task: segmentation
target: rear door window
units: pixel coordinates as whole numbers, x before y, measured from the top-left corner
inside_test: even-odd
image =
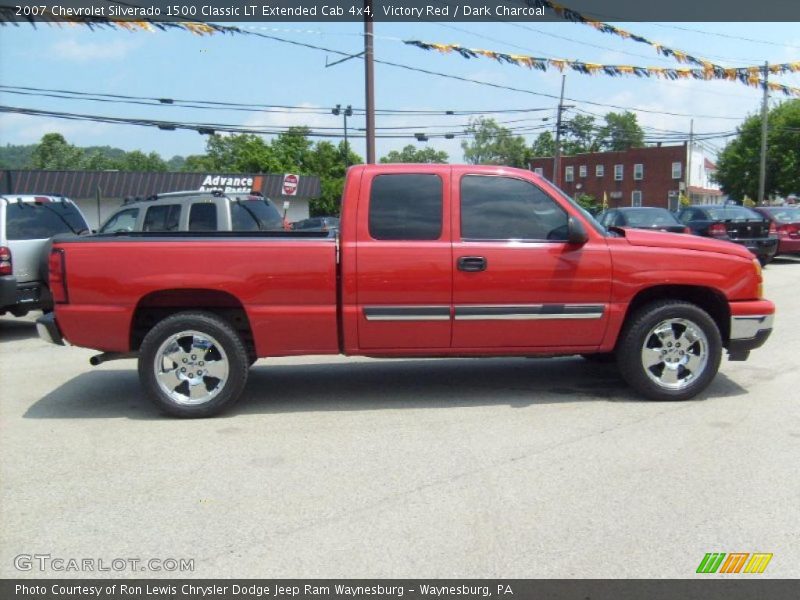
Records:
[[[443,185],[440,177],[433,174],[388,174],[375,177],[372,182],[369,209],[369,233],[372,238],[378,240],[436,240],[441,236],[443,219]]]
[[[181,208],[181,204],[172,205],[152,206],[147,209],[143,226],[143,231],[169,232],[178,231]]]
[[[11,201],[6,208],[6,231],[7,239],[12,240],[43,239],[64,233],[79,233],[87,230],[87,225],[77,208],[70,202],[45,202],[37,203]]]
[[[217,231],[217,209],[215,204],[211,203],[198,203],[191,206],[189,217],[189,231]]]

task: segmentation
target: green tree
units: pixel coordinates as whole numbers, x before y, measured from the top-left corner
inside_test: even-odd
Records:
[[[310,203],[310,212],[312,216],[339,215],[341,208],[341,199],[345,177],[345,145],[343,140],[337,146],[327,141],[322,141],[315,144],[308,156],[308,161],[304,168],[304,172],[319,175],[321,184],[321,196]],[[347,164],[352,165],[363,163],[363,159],[349,148],[348,143]]]
[[[81,169],[90,170],[117,170],[121,169],[121,161],[118,159],[112,159],[106,154],[98,150],[94,150],[84,155],[80,166]]]
[[[211,170],[237,173],[242,172],[280,172],[279,163],[275,157],[272,148],[260,137],[252,134],[226,135],[212,134],[207,139],[205,157],[191,156],[187,158],[186,170]]]
[[[382,163],[437,163],[446,164],[449,159],[447,152],[443,151],[438,151],[433,148],[429,147],[418,148],[411,144],[407,144],[401,151],[393,150],[379,160]]]
[[[462,141],[461,145],[464,152],[464,161],[470,164],[486,164],[527,167],[528,150],[523,137],[513,135],[511,130],[501,126],[493,119],[480,117],[471,121],[467,131],[473,138],[469,141]]]
[[[546,157],[552,157],[555,153],[555,141],[553,135],[550,131],[546,131],[539,134],[529,150],[529,154],[531,158]]]
[[[602,209],[601,203],[591,194],[579,193],[574,196],[574,200],[583,208],[594,215],[599,213]]]
[[[277,165],[277,172],[303,172],[305,166],[309,160],[309,155],[312,151],[313,143],[308,137],[310,130],[305,127],[293,127],[280,134],[272,140],[269,146],[272,155]]]
[[[31,155],[31,167],[38,169],[79,169],[83,160],[84,152],[80,149],[68,143],[62,134],[56,133],[48,133],[43,136]]]
[[[138,150],[134,150],[125,154],[121,162],[121,170],[130,171],[147,171],[162,172],[167,170],[167,166],[163,159],[155,151],[148,154]]]
[[[595,125],[595,118],[590,115],[579,115],[564,123],[562,131],[562,150],[564,154],[571,155],[582,153],[597,152],[600,148],[600,143],[597,136],[598,131]]]
[[[800,100],[790,100],[771,109],[768,114],[768,144],[765,192],[767,196],[776,195],[785,196],[800,191]],[[742,200],[747,196],[757,199],[760,167],[761,115],[751,115],[739,126],[736,137],[729,142],[718,158],[716,178],[725,193],[737,200]]]
[[[605,150],[612,151],[623,151],[632,148],[644,146],[644,132],[638,123],[636,115],[631,112],[627,111],[623,113],[618,113],[610,112],[605,115],[605,125],[599,129],[597,136],[598,138],[598,146]]]

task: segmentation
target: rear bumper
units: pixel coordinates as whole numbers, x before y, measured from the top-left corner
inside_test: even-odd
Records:
[[[22,283],[17,281],[16,277],[12,276],[0,277],[0,310],[17,311],[26,311],[40,309],[48,309],[52,308],[52,299],[48,287],[38,282],[28,282]]]
[[[778,248],[778,238],[760,238],[758,239],[744,239],[734,240],[738,243],[746,247],[751,253],[757,257],[765,259],[770,259],[775,256]]]
[[[17,285],[16,278],[12,276],[4,276],[0,278],[0,310],[11,308],[16,304],[16,293]]]
[[[735,315],[731,317],[730,339],[728,346],[729,360],[746,360],[751,350],[761,347],[769,337],[773,326],[774,314]]]
[[[49,313],[39,318],[36,322],[37,332],[40,338],[47,342],[58,345],[65,345],[64,340],[53,313]]]
[[[779,238],[778,254],[791,254],[800,253],[800,238]]]

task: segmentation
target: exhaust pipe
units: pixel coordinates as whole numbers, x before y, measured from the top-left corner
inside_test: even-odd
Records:
[[[138,358],[138,353],[105,352],[91,357],[89,361],[92,366],[97,366],[103,363],[115,360],[134,358]]]

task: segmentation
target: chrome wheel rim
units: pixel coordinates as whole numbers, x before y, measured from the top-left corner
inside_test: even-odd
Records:
[[[671,318],[662,321],[652,328],[645,338],[641,351],[641,361],[648,378],[661,388],[672,390],[683,390],[699,378],[708,364],[709,346],[707,337],[701,328],[689,319]]]
[[[161,345],[155,355],[154,368],[155,378],[161,391],[175,403],[183,405],[200,405],[210,401],[219,394],[224,387],[229,375],[229,365],[228,358],[221,344],[209,334],[192,330],[188,330],[170,336]]]

